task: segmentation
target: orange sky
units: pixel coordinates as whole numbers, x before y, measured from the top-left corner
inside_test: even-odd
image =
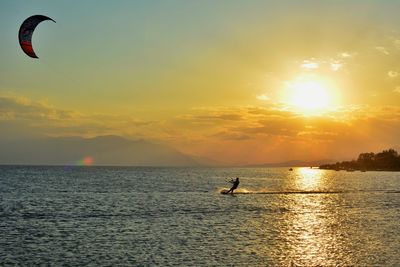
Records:
[[[81,4],[77,7],[66,2],[39,1],[34,3],[16,2],[0,4],[0,29],[4,42],[0,50],[0,137],[4,140],[16,138],[32,138],[40,136],[93,136],[113,134],[132,139],[143,139],[169,145],[185,153],[208,158],[231,164],[249,164],[290,160],[347,159],[356,157],[358,153],[399,147],[400,121],[400,19],[396,11],[400,5],[391,1],[294,1],[215,1],[187,2],[177,1],[142,3],[132,1],[100,2],[95,6],[89,3]],[[16,34],[21,23],[26,17],[36,13],[51,16],[57,23],[41,23],[34,35],[34,48],[41,59],[33,60],[22,53],[16,40]]]

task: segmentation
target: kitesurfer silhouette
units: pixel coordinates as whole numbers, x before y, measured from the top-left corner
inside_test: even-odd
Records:
[[[231,181],[228,181],[233,184],[231,188],[226,192],[226,194],[231,193],[233,194],[233,190],[234,192],[235,188],[236,190],[240,182],[238,177],[237,176],[235,180],[231,179]]]

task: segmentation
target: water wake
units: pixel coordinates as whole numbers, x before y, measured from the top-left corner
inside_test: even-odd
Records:
[[[234,190],[234,194],[334,194],[357,193],[400,193],[400,191],[396,190],[311,190],[307,191],[303,190],[285,190],[281,191],[275,190],[262,189],[256,190],[252,190],[244,188]],[[217,190],[222,194],[227,194],[227,193],[229,189],[225,188],[221,188]]]
[[[250,190],[243,188],[234,191],[234,194],[338,194],[347,193],[350,191],[334,190],[312,190],[308,191],[292,190],[277,191],[265,189],[255,190]],[[227,194],[227,193],[229,189],[223,188],[225,189],[221,189],[218,191],[222,194]]]

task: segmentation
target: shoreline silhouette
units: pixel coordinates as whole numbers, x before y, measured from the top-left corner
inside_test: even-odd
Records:
[[[397,151],[393,149],[388,149],[378,153],[368,152],[370,153],[361,153],[356,160],[337,162],[334,164],[326,164],[318,166],[321,169],[334,170],[338,171],[342,170],[351,171],[400,171],[400,157]]]

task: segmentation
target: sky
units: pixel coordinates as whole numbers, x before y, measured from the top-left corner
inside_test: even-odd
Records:
[[[117,135],[133,140],[142,139],[171,146],[182,152],[232,164],[254,164],[289,160],[352,159],[362,152],[379,151],[389,148],[400,149],[400,116],[400,2],[359,0],[349,1],[258,1],[254,0],[188,1],[65,1],[32,1],[6,0],[0,2],[0,134],[1,140],[23,139],[47,136],[71,136],[92,137],[104,135]],[[46,15],[57,22],[43,21],[37,28],[33,37],[33,46],[39,59],[31,59],[23,53],[18,43],[17,34],[21,23],[28,17],[36,14]]]

